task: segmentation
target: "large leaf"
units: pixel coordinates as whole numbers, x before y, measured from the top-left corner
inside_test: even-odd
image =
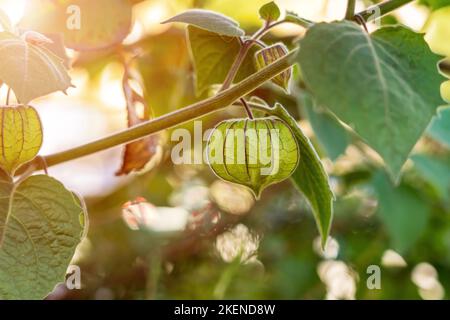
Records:
[[[232,19],[216,12],[208,10],[196,9],[191,9],[177,15],[163,22],[163,23],[180,22],[185,23],[196,26],[204,30],[212,32],[217,34],[226,36],[235,37],[243,36],[246,33],[241,29],[239,28],[239,24]]]
[[[428,134],[432,136],[435,139],[444,144],[450,148],[450,107],[440,108],[437,116],[433,120],[428,129]]]
[[[37,154],[42,144],[43,137],[41,124],[39,116],[35,109],[29,106],[19,106],[15,107],[4,107],[0,108],[0,167],[9,173],[13,173],[16,168],[25,163],[33,159]]]
[[[350,142],[350,137],[347,131],[337,120],[337,119],[326,110],[317,106],[313,98],[309,95],[306,94],[301,97],[300,106],[302,104],[310,124],[319,143],[323,148],[330,159],[334,161],[341,155],[345,153],[346,149]]]
[[[12,88],[17,98],[21,103],[25,104],[33,99],[59,90],[64,91],[71,85],[70,79],[62,60],[46,48],[29,43],[19,37],[7,32],[0,32],[0,79]]]
[[[386,227],[391,239],[393,249],[403,254],[410,249],[420,237],[425,230],[428,219],[429,211],[429,207],[420,197],[415,191],[406,186],[402,185],[396,188],[384,173],[380,171],[374,176],[373,185],[378,198],[378,213]]]
[[[312,209],[318,229],[322,239],[322,245],[325,246],[329,233],[333,216],[333,204],[334,196],[329,184],[328,176],[323,167],[320,159],[310,141],[305,135],[295,120],[280,104],[276,104],[273,113],[275,114],[288,124],[296,137],[300,151],[300,161],[298,166],[291,177],[294,184],[304,195],[308,201]]]
[[[312,92],[320,105],[326,106],[341,120],[350,126],[374,149],[382,156],[392,177],[398,179],[401,169],[413,147],[423,133],[442,101],[440,94],[440,87],[443,77],[438,73],[437,64],[440,58],[431,52],[422,36],[402,27],[390,27],[381,29],[370,35],[353,22],[336,22],[331,24],[322,23],[311,27],[302,41],[298,59],[300,63],[306,85]]]
[[[188,26],[188,31],[189,43],[192,55],[196,77],[196,89],[198,94],[204,92],[210,85],[222,83],[225,79],[227,74],[239,51],[241,45],[237,37],[220,36],[215,33],[203,30],[193,26]],[[248,54],[242,65],[236,77],[236,82],[255,72],[253,57],[256,50],[254,46]]]
[[[85,217],[85,213],[78,199],[59,182],[54,179],[44,175],[32,176],[15,186],[7,175],[1,174],[0,179],[0,299],[42,299],[51,291],[57,283],[64,281],[66,271],[76,248],[83,235]]]
[[[78,50],[96,50],[106,48],[119,43],[127,36],[130,30],[132,18],[132,7],[130,1],[126,0],[61,0],[57,1],[49,0],[28,0],[26,4],[24,16],[20,24],[21,28],[34,30],[44,33],[63,33],[66,46]]]

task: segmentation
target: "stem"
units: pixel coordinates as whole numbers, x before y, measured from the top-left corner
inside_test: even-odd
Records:
[[[391,1],[386,1],[380,4],[370,7],[364,11],[363,11],[357,14],[360,16],[367,22],[377,19],[409,3],[415,1],[413,0],[389,0]],[[379,12],[379,15],[375,14]]]
[[[243,96],[245,96],[264,83],[290,67],[296,62],[292,59],[296,56],[298,49],[294,49],[285,56],[259,71],[232,87],[219,93],[213,97],[209,98],[143,123],[95,141],[64,151],[43,157],[47,166],[51,166],[85,156],[123,144],[131,142],[146,136],[175,126],[226,107],[230,105]],[[43,168],[42,161],[37,164],[37,170]]]
[[[241,98],[240,100],[245,109],[247,114],[250,119],[254,119],[254,117],[250,108],[245,99],[246,98]]]
[[[347,8],[346,10],[345,19],[350,20],[354,17],[355,12],[356,0],[348,0]]]
[[[268,46],[263,42],[260,40],[250,39],[246,41],[250,41],[262,48],[266,48]]]
[[[238,54],[231,67],[228,73],[220,90],[221,91],[228,89],[232,83],[241,65],[244,60],[246,55],[253,44],[255,42],[251,41],[245,41],[243,45],[241,47]]]
[[[293,23],[297,25],[299,25],[307,29],[313,25],[314,25],[314,22],[311,21],[304,18],[298,17],[297,16],[296,22],[287,20],[288,19],[281,20],[276,22],[271,25],[271,28],[275,27],[284,23]]]

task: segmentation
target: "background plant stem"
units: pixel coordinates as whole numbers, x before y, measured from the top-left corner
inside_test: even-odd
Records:
[[[249,50],[253,45],[257,41],[272,27],[268,24],[265,24],[262,28],[257,31],[250,39],[244,41],[239,51],[237,56],[232,65],[225,79],[221,88],[221,91],[228,89],[232,83],[238,72],[240,67],[244,60]]]
[[[368,8],[367,10],[363,11],[358,14],[360,16],[367,22],[374,20],[391,12],[399,8],[404,5],[405,5],[414,1],[415,0],[389,0],[391,1],[386,1]],[[378,9],[380,13],[380,17],[374,14]]]
[[[352,19],[355,13],[356,0],[348,0],[348,2],[346,12],[345,18],[349,20]]]

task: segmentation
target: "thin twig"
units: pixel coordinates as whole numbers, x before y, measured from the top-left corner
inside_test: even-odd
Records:
[[[254,119],[254,117],[251,110],[246,101],[245,98],[240,98],[240,100],[245,109],[247,114],[250,119]]]
[[[224,81],[220,90],[221,91],[225,90],[229,88],[233,82],[239,70],[239,69],[251,47],[257,42],[272,28],[279,24],[276,22],[271,24],[267,22],[249,39],[243,42],[243,44],[240,49],[237,56],[234,61]]]
[[[265,48],[268,46],[265,43],[260,40],[256,39],[249,39],[244,42],[252,42],[261,47],[261,48]]]
[[[366,22],[362,16],[358,14],[357,13],[354,17],[355,21],[359,23],[358,24],[362,25],[366,32],[367,33],[369,33],[369,31],[367,27]]]

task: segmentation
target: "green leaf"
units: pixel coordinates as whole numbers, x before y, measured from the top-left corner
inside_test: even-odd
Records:
[[[7,32],[0,32],[0,79],[11,87],[20,103],[26,104],[33,99],[60,90],[64,92],[71,85],[70,79],[62,60],[47,49],[27,42],[19,37]]]
[[[350,137],[347,131],[338,121],[335,117],[325,110],[317,106],[313,98],[309,94],[305,94],[299,99],[301,100],[300,105],[304,105],[303,106],[310,124],[319,143],[324,149],[327,155],[334,161],[341,155],[344,154],[350,142]]]
[[[289,125],[297,140],[300,150],[300,161],[298,166],[291,178],[294,184],[300,192],[304,194],[312,209],[322,241],[322,246],[325,246],[329,233],[333,216],[333,204],[334,196],[330,186],[328,176],[315,150],[310,141],[302,131],[300,127],[296,121],[280,104],[276,104],[273,113]]]
[[[0,299],[41,299],[51,292],[57,283],[64,281],[66,271],[76,248],[84,233],[86,214],[78,199],[58,181],[45,175],[32,176],[15,185],[7,175],[1,174],[0,179]]]
[[[193,26],[188,26],[188,38],[196,76],[196,91],[199,96],[202,93],[212,85],[223,83],[240,49],[240,43],[238,38],[222,36],[216,34]],[[255,68],[253,59],[256,49],[254,45],[242,64],[234,81],[239,81],[255,72]]]
[[[21,106],[12,107],[4,107],[0,108],[0,121],[1,125],[0,132],[0,167],[7,172],[11,174],[21,165],[33,159],[39,151],[42,144],[43,136],[41,124],[39,116],[36,110],[29,106]]]
[[[450,107],[439,108],[438,114],[432,121],[427,131],[429,135],[438,141],[450,148]]]
[[[296,139],[289,127],[282,121],[274,117],[252,119],[235,119],[223,121],[216,126],[208,141],[208,162],[211,168],[217,176],[227,181],[248,187],[258,200],[262,191],[268,186],[282,181],[290,177],[298,165],[299,157],[299,152]]]
[[[81,0],[60,0],[56,1],[40,0],[27,0],[25,8],[24,16],[19,24],[22,29],[34,30],[39,32],[52,34],[59,33],[64,35],[64,42],[66,46],[76,50],[84,51],[104,49],[120,43],[129,34],[132,21],[132,6],[129,0],[97,0],[93,1]]]
[[[402,185],[396,188],[383,172],[379,172],[374,176],[372,184],[378,198],[378,214],[385,225],[391,238],[393,249],[400,253],[405,253],[411,248],[424,232],[427,224],[429,213],[429,207],[420,197],[415,191],[406,186]]]
[[[278,20],[280,16],[280,10],[276,3],[272,1],[262,6],[259,11],[260,18],[268,22],[272,22]]]
[[[299,60],[306,84],[317,100],[319,105],[326,106],[342,121],[351,127],[374,149],[382,156],[389,172],[394,179],[399,179],[401,169],[413,147],[423,133],[442,101],[440,93],[440,85],[444,78],[436,71],[440,57],[432,53],[421,35],[399,26],[383,28],[370,35],[365,32],[360,26],[352,22],[336,22],[331,24],[321,23],[310,28],[300,45]]]
[[[171,18],[161,23],[165,23],[180,22],[185,23],[196,26],[201,29],[215,33],[221,35],[232,37],[239,37],[244,35],[246,33],[241,29],[239,28],[239,24],[235,21],[228,17],[213,11],[208,10],[196,9],[192,9],[186,11]]]
[[[421,176],[431,184],[440,198],[446,202],[450,204],[450,162],[437,158],[422,154],[416,154],[411,157],[414,163],[415,168]]]
[[[11,22],[9,18],[3,10],[0,10],[0,25],[3,29],[3,31],[12,32],[13,32],[13,27]]]

